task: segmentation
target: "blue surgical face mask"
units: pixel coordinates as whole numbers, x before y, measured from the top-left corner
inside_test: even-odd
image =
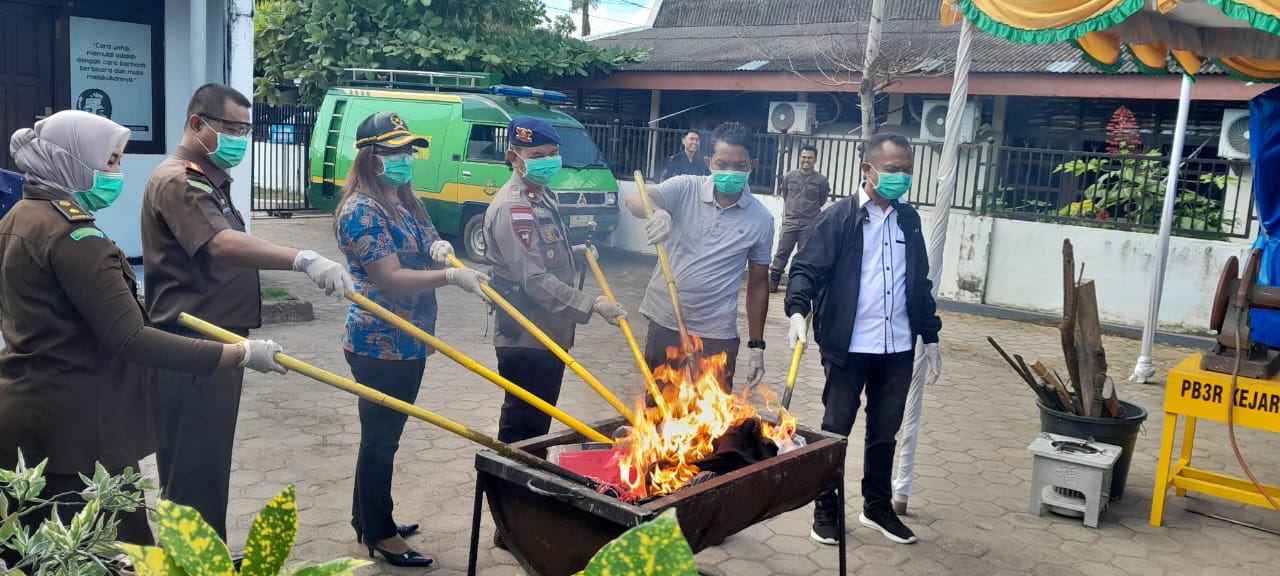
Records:
[[[745,189],[748,182],[749,172],[745,172],[728,170],[712,170],[712,178],[716,187],[721,193],[729,195],[736,195],[741,193]]]
[[[415,160],[415,156],[409,153],[390,156],[383,156],[379,157],[383,166],[383,170],[378,175],[383,182],[391,186],[396,187],[409,183],[412,179]]]
[[[895,200],[901,197],[909,191],[912,183],[912,175],[904,172],[881,172],[872,167],[872,170],[876,172],[878,176],[878,183],[875,187],[875,191],[883,198],[887,200]]]
[[[93,187],[88,190],[74,192],[73,196],[80,205],[91,212],[95,212],[105,209],[114,203],[121,194],[123,182],[123,173],[118,172],[114,173],[95,170]]]
[[[523,158],[525,167],[525,171],[524,178],[529,182],[541,186],[547,186],[558,174],[562,167],[562,159],[560,155],[535,158]]]

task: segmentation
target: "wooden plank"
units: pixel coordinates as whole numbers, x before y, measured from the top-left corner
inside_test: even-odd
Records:
[[[1075,266],[1073,248],[1068,238],[1063,241],[1063,319],[1060,329],[1063,353],[1071,385],[1079,394],[1081,381],[1078,369],[1078,363],[1076,358],[1075,331],[1076,316],[1075,309],[1077,300]]]
[[[1075,407],[1069,392],[1058,379],[1055,374],[1049,371],[1040,361],[1036,361],[1031,365],[1031,369],[1047,384],[1057,398],[1064,411],[1070,413],[1075,413]]]
[[[1107,370],[1106,356],[1103,348],[1095,285],[1092,280],[1086,280],[1079,283],[1076,288],[1076,301],[1074,307],[1074,341],[1079,381],[1081,406],[1087,412],[1081,415],[1092,417],[1101,417],[1101,406],[1102,386],[1105,382]]]
[[[1123,414],[1123,408],[1119,401],[1115,384],[1112,378],[1107,377],[1104,387],[1103,394],[1105,401],[1106,415],[1112,418],[1120,418]]]
[[[1024,372],[1023,367],[1006,353],[1000,345],[991,337],[987,337],[988,341],[1006,361],[1010,366],[1036,394],[1039,399],[1047,405],[1052,405],[1047,399],[1044,392],[1029,372]]]

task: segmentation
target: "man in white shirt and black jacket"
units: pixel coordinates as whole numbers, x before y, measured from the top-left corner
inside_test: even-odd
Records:
[[[917,336],[924,345],[925,367],[931,374],[941,370],[938,340],[941,326],[928,277],[928,259],[918,212],[899,198],[910,189],[913,157],[909,141],[896,134],[877,134],[866,143],[860,192],[824,211],[792,265],[786,299],[791,346],[806,341],[806,316],[813,312],[814,338],[820,349],[825,373],[823,430],[846,436],[851,432],[865,388],[867,427],[861,488],[864,501],[860,522],[898,543],[915,543],[916,535],[899,520],[892,508],[892,478],[894,450],[911,380]],[[837,544],[839,536],[839,515],[844,512],[833,488],[817,497],[811,538],[822,544]]]

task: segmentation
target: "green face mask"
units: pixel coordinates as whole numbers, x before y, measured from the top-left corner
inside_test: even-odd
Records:
[[[413,169],[416,157],[412,154],[399,154],[397,155],[380,157],[383,166],[383,170],[379,175],[380,179],[385,183],[391,186],[396,187],[401,186],[410,182],[413,176]]]
[[[912,179],[912,175],[907,173],[883,173],[876,170],[880,183],[874,188],[879,195],[887,200],[895,200],[901,197],[910,190]]]
[[[525,170],[525,179],[531,183],[541,186],[547,186],[558,174],[562,167],[562,159],[560,155],[537,158],[524,158]]]
[[[712,179],[717,189],[724,194],[733,195],[740,194],[745,188],[748,182],[749,172],[745,172],[725,170],[712,170]]]
[[[86,191],[75,192],[73,196],[80,205],[91,212],[95,212],[105,209],[114,203],[121,193],[123,184],[123,173],[111,173],[95,170],[94,175],[94,184],[92,188]]]
[[[249,140],[248,136],[237,137],[218,132],[218,145],[215,150],[208,153],[213,164],[225,170],[239,165],[243,160],[247,151]]]

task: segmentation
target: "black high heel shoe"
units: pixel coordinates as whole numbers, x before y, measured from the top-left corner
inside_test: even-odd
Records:
[[[396,530],[397,534],[402,538],[405,538],[419,531],[419,524],[409,524],[407,525],[397,525]],[[363,535],[357,532],[357,543],[363,543]]]
[[[404,553],[400,554],[393,554],[382,549],[373,544],[367,544],[370,558],[375,558],[375,552],[382,554],[387,563],[393,566],[402,567],[418,567],[425,568],[433,565],[434,559],[429,556],[422,555],[416,551],[411,549]]]

